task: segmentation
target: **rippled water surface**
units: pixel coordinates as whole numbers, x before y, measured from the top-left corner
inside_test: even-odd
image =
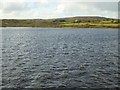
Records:
[[[10,88],[17,87],[30,88],[63,87],[81,87],[79,88],[86,87],[103,88],[107,87],[111,88],[112,87],[117,87],[118,79],[118,67],[117,63],[118,57],[118,30],[112,29],[72,29],[38,28],[3,28],[2,35],[3,42],[2,51],[2,80],[3,78],[2,85],[4,87]]]

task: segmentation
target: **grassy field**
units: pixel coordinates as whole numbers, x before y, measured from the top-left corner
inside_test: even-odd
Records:
[[[109,23],[111,24],[105,23],[107,24],[99,23],[62,23],[61,22],[60,27],[72,27],[85,28],[102,28],[100,27],[107,28],[118,28],[118,24]]]
[[[67,17],[69,18],[65,18],[49,19],[18,19],[20,20],[16,19],[4,19],[0,20],[2,21],[2,26],[0,27],[45,27],[43,28],[47,27],[46,28],[50,27],[54,27],[58,28],[56,27],[63,28],[69,27],[74,28],[119,28],[120,26],[119,27],[120,23],[119,20],[110,18],[100,17]]]

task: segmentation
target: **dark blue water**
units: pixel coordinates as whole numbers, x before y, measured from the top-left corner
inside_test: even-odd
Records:
[[[3,43],[2,48],[2,86],[8,88],[18,87],[27,88],[34,88],[63,87],[67,87],[71,88],[76,87],[84,88],[82,87],[90,88],[106,88],[117,87],[118,83],[118,48],[118,30],[112,29],[68,29],[46,28],[47,29],[40,28],[3,28],[2,33],[2,39]]]

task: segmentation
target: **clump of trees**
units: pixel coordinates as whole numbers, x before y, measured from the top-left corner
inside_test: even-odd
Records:
[[[52,21],[57,23],[61,22],[65,22],[67,21],[62,19],[59,19]]]

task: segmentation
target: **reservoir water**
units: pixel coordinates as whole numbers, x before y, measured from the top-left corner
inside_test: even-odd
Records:
[[[118,87],[118,78],[119,80],[118,73],[118,30],[112,29],[83,29],[81,28],[77,29],[68,28],[64,29],[60,28],[3,28],[2,31],[2,84],[3,88],[19,88],[17,87],[26,88],[55,88],[59,87],[74,88],[107,88]]]

